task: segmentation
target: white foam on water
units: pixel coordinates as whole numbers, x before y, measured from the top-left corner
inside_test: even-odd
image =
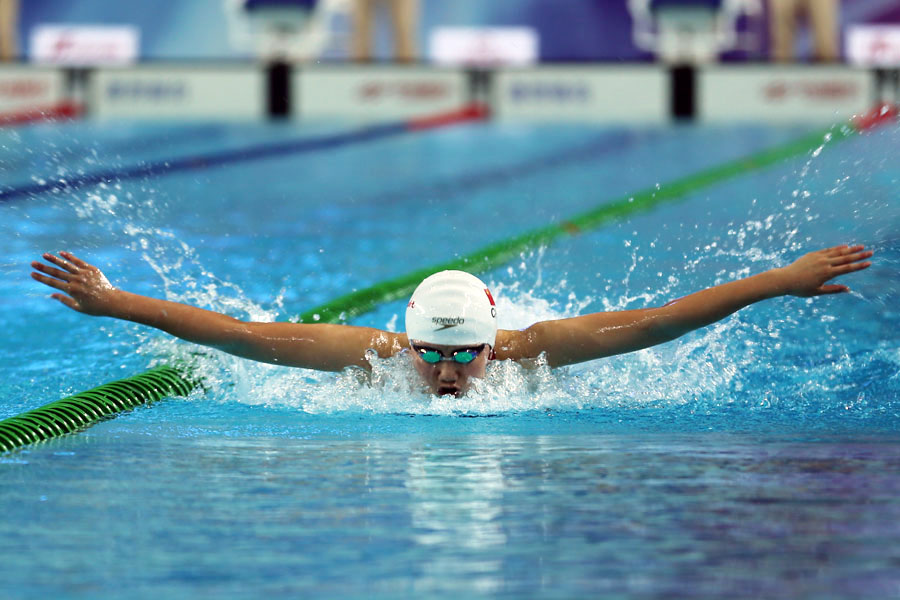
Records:
[[[649,406],[682,404],[729,387],[745,365],[754,360],[752,346],[737,359],[726,341],[747,327],[738,321],[724,321],[677,343],[560,369],[551,369],[542,357],[525,365],[507,361],[492,361],[483,380],[475,380],[471,390],[462,398],[434,396],[426,392],[406,352],[388,359],[370,358],[371,374],[355,367],[337,374],[266,365],[163,338],[152,332],[141,334],[145,340],[141,352],[160,358],[160,362],[187,361],[193,365],[215,401],[294,408],[307,413],[353,412],[387,414],[487,415],[539,410],[578,410],[609,406],[641,408]],[[532,287],[521,281],[494,284],[502,328],[519,329],[538,321],[576,316],[595,299],[566,291],[566,280],[539,274],[532,257],[524,257],[520,267],[536,282]],[[245,299],[237,286],[198,285],[179,277],[177,293],[172,270],[156,266],[158,274],[166,281],[167,299],[200,305],[232,314],[240,312],[260,321],[273,321],[278,315]]]

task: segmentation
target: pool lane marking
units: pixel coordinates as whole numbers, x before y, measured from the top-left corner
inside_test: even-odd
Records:
[[[323,150],[387,137],[407,131],[407,126],[404,122],[363,128],[352,132],[314,138],[308,138],[273,144],[265,144],[239,149],[192,156],[128,167],[117,168],[86,174],[61,181],[52,181],[21,185],[0,191],[0,202],[47,192],[62,192],[75,190],[99,183],[113,183],[125,180],[196,170],[277,156]]]
[[[533,176],[544,171],[590,161],[614,152],[620,152],[639,143],[653,142],[667,137],[655,132],[637,134],[633,132],[614,130],[582,143],[553,151],[543,155],[527,158],[521,161],[472,171],[413,187],[391,190],[371,196],[367,200],[379,205],[392,204],[402,201],[411,200],[421,201],[423,197],[440,197],[444,198],[471,193],[477,189],[492,186],[505,181]]]
[[[437,271],[453,269],[479,274],[500,266],[517,257],[523,252],[554,242],[559,238],[578,234],[652,209],[662,204],[684,199],[690,194],[718,183],[764,168],[793,157],[811,152],[827,143],[834,143],[850,136],[857,131],[853,124],[844,124],[807,135],[797,140],[695,173],[660,186],[627,195],[549,226],[534,229],[517,236],[503,240],[451,261],[417,270],[407,274],[337,298],[320,306],[310,309],[291,319],[296,322],[311,323],[321,322],[342,323],[368,312],[383,303],[407,298],[424,278]]]
[[[457,110],[432,116],[371,126],[344,133],[291,140],[284,142],[260,144],[255,146],[153,162],[135,166],[116,168],[76,176],[60,180],[14,186],[0,191],[0,202],[47,192],[66,192],[101,183],[115,183],[120,181],[187,171],[191,171],[268,158],[326,150],[353,144],[378,140],[405,133],[416,132],[468,122],[487,119],[487,108],[478,104],[471,104]]]
[[[123,153],[144,152],[157,149],[164,146],[201,140],[212,140],[224,137],[225,127],[221,124],[203,124],[195,126],[182,125],[171,131],[112,140],[108,142],[96,139],[89,141],[72,140],[73,144],[54,149],[53,166],[65,166],[77,159],[83,159],[85,155],[93,153],[94,160],[103,160]],[[16,157],[0,156],[0,161],[6,171],[14,171],[22,169],[30,169],[40,155],[38,150],[28,154],[17,153]]]
[[[467,255],[445,263],[417,270],[407,274],[337,298],[294,317],[291,321],[307,323],[342,323],[368,312],[383,303],[407,298],[423,279],[437,271],[453,269],[479,274],[500,266],[517,257],[523,252],[551,243],[561,237],[575,235],[636,214],[649,211],[661,204],[685,199],[688,195],[705,188],[813,151],[819,148],[890,123],[897,123],[900,112],[897,105],[884,103],[876,106],[866,113],[845,123],[812,133],[790,142],[700,171],[655,188],[646,189],[617,199],[549,226],[532,230],[518,236],[497,242]]]

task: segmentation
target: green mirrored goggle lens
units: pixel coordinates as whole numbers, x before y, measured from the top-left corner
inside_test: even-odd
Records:
[[[434,364],[440,362],[442,355],[438,351],[432,350],[427,350],[429,351],[419,352],[420,357],[427,363]]]
[[[478,352],[471,350],[456,351],[451,358],[454,361],[461,364],[467,364],[473,361],[477,356]],[[443,355],[438,350],[428,350],[422,349],[418,351],[421,359],[430,364],[435,364],[439,362],[443,359]]]
[[[475,359],[477,354],[473,352],[469,351],[461,351],[454,354],[453,358],[457,363],[466,364],[470,363]]]

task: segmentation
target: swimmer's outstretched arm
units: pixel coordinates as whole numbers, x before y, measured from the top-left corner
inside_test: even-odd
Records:
[[[851,246],[844,245],[809,253],[787,266],[699,291],[658,308],[591,314],[567,319],[540,322],[522,331],[499,331],[495,350],[499,359],[535,357],[546,351],[550,366],[562,366],[633,351],[670,341],[686,333],[718,321],[748,305],[770,298],[787,295],[806,297],[849,292],[848,286],[826,283],[835,277],[867,268],[872,264],[866,260],[874,254],[861,245]]]
[[[382,356],[388,356],[406,347],[406,336],[369,328],[328,324],[264,323],[244,322],[222,314],[183,304],[130,293],[113,287],[100,270],[67,252],[60,252],[60,256],[44,253],[43,258],[56,267],[35,261],[31,263],[34,279],[64,293],[55,293],[50,296],[72,309],[89,315],[114,317],[154,327],[187,341],[219,349],[232,354],[257,361],[281,365],[335,371],[354,365],[369,368],[364,355],[369,348],[374,349]]]

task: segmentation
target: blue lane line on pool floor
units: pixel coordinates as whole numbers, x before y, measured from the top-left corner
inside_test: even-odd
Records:
[[[174,144],[208,142],[223,138],[227,130],[222,124],[208,124],[210,125],[183,126],[167,132],[136,136],[123,139],[83,141],[79,139],[74,139],[71,145],[45,149],[53,155],[41,154],[40,149],[31,148],[33,153],[24,155],[17,149],[3,148],[11,151],[9,156],[0,156],[0,161],[5,172],[14,172],[24,169],[29,170],[49,163],[54,166],[63,165],[75,160],[83,160],[86,154],[93,153],[95,159],[103,159],[110,157],[116,160],[121,160],[121,154],[155,151],[164,147],[170,147]]]
[[[0,202],[43,193],[69,191],[100,183],[114,183],[119,181],[186,171],[197,170],[266,158],[317,151],[389,137],[410,131],[410,125],[406,121],[364,128],[360,130],[334,135],[263,144],[240,149],[191,156],[165,161],[157,161],[141,165],[117,168],[76,176],[60,181],[51,181],[14,186],[0,191]]]
[[[663,133],[653,132],[637,134],[626,129],[607,133],[585,142],[570,146],[536,157],[530,157],[522,161],[448,177],[441,180],[377,194],[367,200],[380,204],[387,204],[409,200],[419,200],[426,197],[435,198],[448,198],[483,188],[535,175],[558,168],[564,168],[582,162],[593,160],[612,153],[625,151],[635,146],[656,141],[665,137]]]

